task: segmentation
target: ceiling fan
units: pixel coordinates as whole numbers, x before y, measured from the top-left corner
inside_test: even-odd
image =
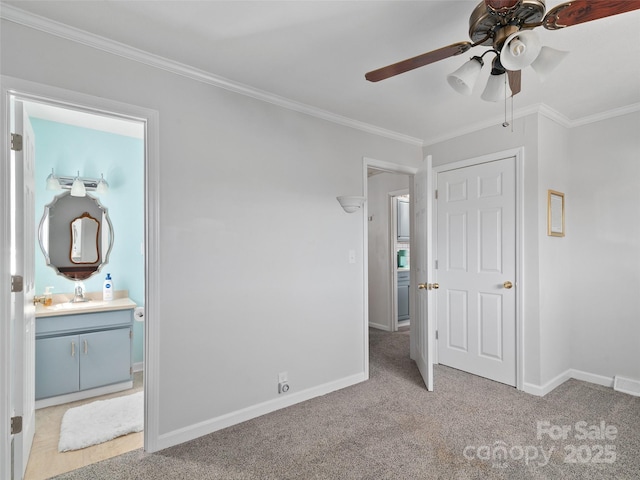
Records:
[[[531,65],[540,77],[544,77],[555,68],[567,52],[541,46],[537,34],[532,30],[541,26],[549,30],[555,30],[635,10],[640,8],[640,0],[575,0],[560,4],[545,13],[545,0],[482,0],[472,12],[469,21],[469,34],[471,41],[459,42],[366,73],[365,78],[373,83],[466,52],[475,46],[487,46],[492,47],[480,56],[475,56],[447,78],[450,85],[460,93],[469,95],[484,63],[483,58],[487,53],[494,53],[491,75],[482,96],[483,100],[494,101],[515,95],[521,91],[521,69]]]

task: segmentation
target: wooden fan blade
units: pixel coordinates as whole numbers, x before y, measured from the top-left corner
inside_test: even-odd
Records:
[[[521,3],[521,0],[486,0],[484,2],[488,9],[499,13],[506,12],[510,11],[516,7]]]
[[[439,49],[410,58],[394,64],[383,67],[365,74],[365,78],[371,82],[375,82],[415,69],[435,62],[444,59],[461,54],[469,50],[474,45],[469,42],[459,42]]]
[[[640,9],[640,0],[575,0],[557,6],[547,12],[542,22],[543,26],[547,29],[554,30],[563,28],[635,10]]]
[[[510,88],[512,93],[512,97],[519,93],[521,90],[521,70],[513,71],[507,70],[508,79]]]

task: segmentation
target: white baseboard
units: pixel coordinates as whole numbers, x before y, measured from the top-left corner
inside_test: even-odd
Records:
[[[613,378],[582,371],[573,369],[571,369],[571,378],[572,378],[607,387],[612,388],[614,384],[614,380]]]
[[[133,363],[132,368],[133,366],[133,372],[140,372],[144,370],[144,362],[135,362],[137,363]]]
[[[158,439],[156,451],[180,444],[231,426],[263,415],[343,388],[357,384],[367,379],[365,373],[360,373],[299,392],[292,393],[240,410],[160,435]]]
[[[545,384],[543,385],[537,385],[524,382],[523,386],[523,390],[527,393],[541,397],[544,396],[556,388],[563,383],[571,378],[571,369],[570,369],[560,374]]]
[[[613,378],[574,369],[567,369],[566,371],[558,375],[543,385],[537,385],[528,383],[524,383],[523,387],[523,391],[530,394],[542,397],[549,393],[563,383],[571,378],[611,388],[614,384],[614,380]]]
[[[387,325],[385,325],[369,322],[368,325],[369,327],[378,329],[386,331],[391,331],[391,327]]]

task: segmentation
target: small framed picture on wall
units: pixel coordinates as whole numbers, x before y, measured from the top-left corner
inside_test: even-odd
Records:
[[[548,236],[565,237],[565,198],[564,193],[552,190],[548,190]]]

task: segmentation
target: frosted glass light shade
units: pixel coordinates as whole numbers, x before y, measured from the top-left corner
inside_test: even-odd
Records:
[[[483,63],[482,59],[479,57],[474,57],[468,61],[455,71],[447,76],[447,80],[450,86],[457,92],[464,95],[471,95],[474,86],[480,73]]]
[[[108,192],[109,186],[105,179],[104,178],[103,174],[101,174],[101,177],[98,182],[96,188],[96,192],[99,194],[105,194]]]
[[[531,66],[536,72],[541,82],[545,81],[548,76],[563,60],[570,52],[558,50],[550,47],[543,46],[538,56],[531,65]]]
[[[353,213],[361,209],[367,197],[361,196],[340,196],[336,198],[346,213]]]
[[[507,74],[504,73],[499,75],[490,75],[485,88],[481,96],[483,100],[491,102],[496,102],[511,96],[511,91],[507,79]]]
[[[53,168],[51,174],[47,177],[46,182],[46,189],[49,190],[60,190],[61,188],[60,182],[54,173],[54,172]]]
[[[516,71],[520,70],[532,64],[539,54],[541,49],[540,41],[537,33],[531,30],[517,32],[509,36],[505,42],[500,54],[500,62],[506,70]]]
[[[82,197],[86,196],[86,189],[83,181],[78,176],[74,179],[70,193],[71,196],[78,197]]]

